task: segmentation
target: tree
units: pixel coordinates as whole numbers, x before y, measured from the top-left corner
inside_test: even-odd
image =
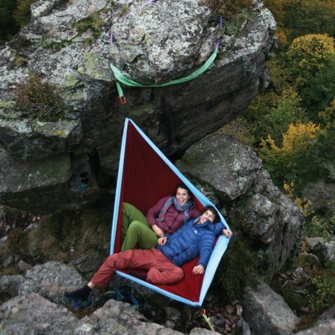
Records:
[[[270,173],[275,184],[280,187],[283,187],[284,183],[296,179],[300,172],[305,167],[301,163],[301,159],[308,148],[311,145],[312,141],[320,131],[320,127],[310,122],[307,124],[297,123],[296,125],[292,124],[290,125],[288,131],[283,136],[283,143],[281,148],[278,147],[270,135],[269,135],[267,140],[262,140],[260,149],[259,150],[260,157],[263,159],[263,163],[265,167]]]
[[[271,121],[272,125],[271,137],[277,145],[281,145],[282,141],[282,134],[288,130],[290,124],[295,124],[299,121],[303,123],[308,122],[307,118],[305,114],[305,109],[300,107],[301,99],[295,89],[291,88],[286,89],[280,98],[276,107],[272,109]]]
[[[315,86],[325,79],[324,74],[328,71],[324,68],[332,64],[335,54],[334,43],[334,39],[326,35],[307,35],[296,39],[295,39],[285,55],[286,66],[290,69],[292,75],[291,80],[296,86],[299,94],[303,100],[303,107],[307,107],[310,112],[309,116],[314,122],[318,122],[317,115],[319,102],[313,100],[313,85]],[[312,80],[317,76],[320,70],[322,75],[315,81],[317,79]]]
[[[284,11],[284,5],[287,0],[264,0],[263,2],[265,6],[269,9],[274,16],[277,23],[277,27],[276,36],[278,37],[279,43],[279,50],[284,49],[286,49],[289,45],[287,40],[287,36],[290,35],[290,27],[284,24],[286,14]]]
[[[284,0],[282,6],[282,10],[285,14],[282,20],[280,21],[282,26],[288,28],[287,40],[289,44],[296,38],[309,34],[328,34],[335,38],[335,4],[333,0]]]
[[[314,77],[317,72],[321,69],[329,59],[335,55],[334,44],[334,39],[326,35],[305,35],[307,36],[300,37],[294,40],[288,50],[285,56],[286,64],[291,70],[293,77],[297,83],[298,87],[302,87],[308,84],[309,80]]]
[[[330,104],[330,106],[325,108],[325,111],[323,111],[319,113],[319,117],[321,120],[324,126],[328,127],[326,128],[333,127],[335,128],[335,98]]]
[[[258,95],[253,99],[244,113],[242,117],[248,121],[248,130],[255,139],[254,145],[259,146],[261,138],[265,138],[270,133],[272,133],[273,129],[272,114],[274,109],[276,109],[284,91],[292,89],[289,84],[287,79],[290,71],[284,68],[283,64],[277,59],[268,62],[267,64],[270,74],[270,84],[266,91]]]
[[[313,112],[312,118],[316,120],[318,113],[326,108],[330,107],[331,102],[335,99],[335,56],[330,57],[329,61],[324,64],[326,65],[322,67],[311,80],[309,85],[311,89],[310,92],[311,105]]]

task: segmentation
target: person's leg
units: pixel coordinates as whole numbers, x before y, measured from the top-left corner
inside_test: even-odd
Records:
[[[131,263],[132,258],[133,250],[129,250],[128,252],[114,254],[108,257],[106,261],[102,265],[99,270],[95,273],[93,277],[89,283],[80,289],[63,294],[67,297],[74,297],[80,299],[87,298],[95,287],[95,286],[99,286],[103,288],[106,288],[113,277],[117,269],[122,269],[127,268],[128,264]]]
[[[162,253],[158,249],[154,248],[150,250],[155,250],[155,264],[152,265],[147,274],[147,282],[154,284],[172,284],[180,282],[184,277],[184,273],[182,269],[176,265],[171,261]]]
[[[132,205],[128,203],[123,203],[122,208],[122,222],[121,239],[125,239],[125,237],[127,233],[129,225],[134,221],[138,221],[149,227],[149,226],[145,217],[142,212]]]
[[[124,241],[122,248],[121,247],[121,252],[134,249],[137,243],[141,249],[146,250],[150,249],[156,246],[158,238],[154,232],[149,226],[145,226],[142,222],[134,221],[129,227],[126,235]]]

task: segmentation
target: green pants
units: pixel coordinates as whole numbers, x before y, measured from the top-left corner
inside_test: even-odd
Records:
[[[156,246],[158,238],[154,232],[150,227],[144,215],[135,207],[128,203],[123,203],[122,212],[122,224],[121,237],[124,241],[121,250],[121,252],[128,250],[134,249],[137,244],[138,244],[140,248],[146,250]]]

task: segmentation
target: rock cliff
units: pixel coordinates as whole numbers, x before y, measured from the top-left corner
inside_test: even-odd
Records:
[[[117,171],[118,154],[123,123],[126,117],[132,118],[168,156],[181,153],[192,144],[232,120],[243,111],[250,101],[268,82],[266,63],[276,42],[274,35],[276,24],[270,12],[257,0],[248,8],[244,8],[230,21],[223,19],[222,27],[206,1],[194,0],[146,2],[142,1],[70,0],[37,1],[31,8],[32,21],[0,50],[0,154],[2,163],[0,167],[0,203],[33,212],[49,213],[61,209],[78,209],[96,201],[106,187],[112,189]],[[189,75],[202,66],[212,53],[218,40],[220,44],[217,58],[207,71],[192,81],[162,88],[139,88],[123,87],[127,100],[123,106],[118,99],[115,79],[110,68],[110,62],[118,67],[126,77],[143,84],[159,84]],[[90,172],[90,186],[83,192],[71,192],[70,179],[80,171]]]

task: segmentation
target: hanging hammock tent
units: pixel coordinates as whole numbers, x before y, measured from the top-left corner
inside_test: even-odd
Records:
[[[133,205],[144,213],[158,201],[165,196],[170,194],[174,194],[175,190],[179,183],[184,182],[194,194],[194,199],[200,211],[205,205],[213,205],[188,179],[181,174],[178,170],[164,155],[133,121],[127,118],[125,121],[121,148],[113,218],[110,254],[116,253],[120,251],[122,212],[122,203],[127,202]],[[164,295],[189,305],[196,306],[201,306],[208,290],[220,261],[229,243],[229,239],[221,235],[217,240],[215,247],[209,261],[204,275],[193,276],[192,271],[193,267],[197,264],[198,258],[186,264],[182,267],[186,277],[179,283],[172,285],[154,285],[141,280],[130,275],[123,271],[116,271],[119,275],[132,280]],[[220,214],[221,221],[229,228],[223,216]]]

